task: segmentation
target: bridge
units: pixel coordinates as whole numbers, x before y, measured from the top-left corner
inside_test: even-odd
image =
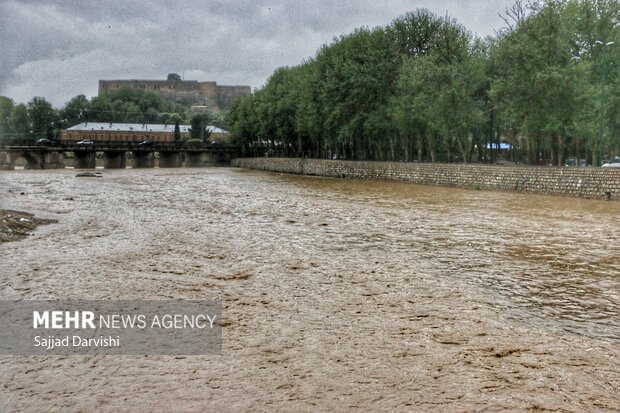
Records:
[[[198,146],[186,146],[181,143],[163,143],[151,142],[147,145],[136,142],[104,141],[95,141],[90,144],[78,144],[74,142],[67,142],[51,145],[38,145],[31,142],[13,142],[0,146],[0,170],[13,170],[16,162],[20,157],[26,161],[25,169],[50,169],[65,168],[65,153],[73,153],[75,169],[94,169],[96,166],[97,154],[103,154],[103,167],[109,169],[123,169],[127,167],[128,160],[133,168],[154,168],[158,158],[160,168],[198,167],[226,165],[237,156],[238,148],[230,146],[214,144]]]

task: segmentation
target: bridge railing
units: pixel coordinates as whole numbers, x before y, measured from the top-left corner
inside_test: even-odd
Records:
[[[220,144],[205,144],[197,146],[187,146],[182,142],[153,142],[145,143],[137,141],[92,141],[92,144],[78,144],[79,141],[52,141],[52,143],[39,143],[35,140],[27,139],[14,139],[10,140],[0,141],[0,148],[9,149],[7,148],[22,149],[36,148],[47,149],[59,149],[71,151],[76,150],[91,150],[100,151],[107,150],[130,151],[142,150],[147,151],[202,151],[206,150],[214,152],[238,152],[240,147]]]

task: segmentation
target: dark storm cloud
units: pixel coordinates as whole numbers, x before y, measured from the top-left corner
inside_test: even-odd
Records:
[[[260,86],[276,67],[296,64],[313,55],[320,46],[338,35],[349,32],[356,27],[385,25],[403,13],[423,7],[441,15],[448,13],[476,33],[486,36],[502,25],[497,14],[513,1],[470,1],[392,0],[377,2],[369,0],[315,1],[222,1],[181,0],[177,1],[88,0],[62,1],[8,0],[0,3],[0,94],[24,102],[35,96],[44,96],[58,106],[80,93],[90,96],[96,94],[98,79],[133,78],[163,78],[170,72],[184,73],[186,79],[214,80],[221,84],[248,84],[254,87]]]

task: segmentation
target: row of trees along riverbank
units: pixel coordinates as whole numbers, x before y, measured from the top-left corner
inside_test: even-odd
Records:
[[[320,48],[315,57],[297,66],[278,68],[264,86],[248,98],[236,102],[230,113],[229,123],[236,141],[249,156],[273,155],[376,160],[460,161],[469,162],[487,145],[505,142],[514,146],[513,160],[531,164],[543,162],[562,165],[566,157],[586,158],[595,166],[602,158],[620,154],[620,37],[620,2],[613,0],[552,0],[525,4],[518,2],[503,15],[506,27],[491,38],[479,39],[453,20],[436,16],[425,10],[418,10],[400,17],[387,26],[373,29],[361,28]]]

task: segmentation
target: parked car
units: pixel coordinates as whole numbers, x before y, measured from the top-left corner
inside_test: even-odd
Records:
[[[150,147],[154,146],[154,142],[152,141],[146,140],[139,143],[138,144],[139,147]]]
[[[94,146],[94,142],[92,140],[88,139],[85,139],[78,142],[77,141],[77,145],[82,146]]]
[[[612,160],[602,165],[603,168],[620,168],[620,157],[617,157]]]
[[[36,142],[37,145],[46,146],[52,146],[56,144],[51,140],[46,138],[41,138],[43,139],[38,139]]]
[[[587,160],[585,159],[581,159],[577,160],[576,158],[572,157],[565,159],[565,166],[574,167],[578,166],[581,167],[585,167],[589,166]]]

